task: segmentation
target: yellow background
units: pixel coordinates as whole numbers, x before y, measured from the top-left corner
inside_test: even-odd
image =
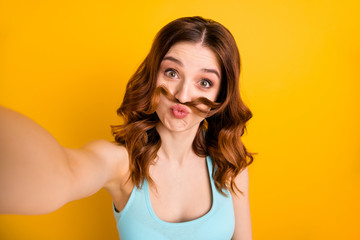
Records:
[[[356,1],[315,1],[305,0],[287,1],[212,1],[206,0],[150,1],[30,1],[1,0],[0,5],[0,103],[32,118],[55,136],[62,145],[69,147],[78,147],[91,140],[101,138],[112,140],[109,125],[120,122],[115,112],[122,99],[126,82],[146,55],[157,31],[168,22],[178,17],[198,15],[217,20],[230,29],[237,41],[242,59],[241,91],[245,102],[253,112],[244,141],[250,151],[259,153],[250,168],[250,198],[254,239],[290,239],[294,240],[337,239],[360,239],[360,105],[360,75],[359,71],[360,53],[360,4]],[[51,214],[35,216],[0,215],[0,239],[117,239],[117,232],[112,212],[111,198],[104,189],[89,198],[72,202]]]

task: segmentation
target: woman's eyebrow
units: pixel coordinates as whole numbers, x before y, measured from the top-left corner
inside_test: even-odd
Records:
[[[168,60],[176,63],[182,67],[183,67],[183,63],[179,60],[171,56],[165,56],[163,59],[163,61]],[[214,73],[220,80],[221,78],[219,72],[217,70],[213,69],[202,68],[201,71],[210,73]]]
[[[183,63],[179,60],[173,57],[169,56],[165,56],[163,59],[163,62],[165,60],[169,60],[174,62],[180,65],[181,66],[183,66]]]
[[[221,79],[220,75],[217,70],[213,69],[208,69],[202,68],[204,69],[200,69],[204,72],[214,73],[219,79]]]

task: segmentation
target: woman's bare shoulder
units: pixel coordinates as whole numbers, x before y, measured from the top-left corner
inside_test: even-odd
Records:
[[[83,146],[83,148],[88,149],[97,154],[101,155],[102,157],[109,158],[120,158],[117,160],[121,160],[128,157],[127,149],[124,146],[119,144],[115,142],[111,142],[107,140],[103,139],[98,139],[90,142]]]
[[[115,142],[111,142],[107,140],[102,139],[98,139],[90,142],[82,147],[89,150],[107,163],[110,168],[114,170],[113,173],[114,173],[112,178],[117,178],[124,174],[128,173],[129,167],[129,161],[128,152],[125,146],[119,144]]]

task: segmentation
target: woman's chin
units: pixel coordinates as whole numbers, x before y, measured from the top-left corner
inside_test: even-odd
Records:
[[[186,121],[182,120],[179,120],[175,121],[168,121],[164,123],[164,127],[170,131],[177,132],[181,132],[187,130],[189,125],[188,124]]]
[[[168,121],[163,122],[165,123],[160,122],[161,126],[161,128],[163,128],[169,131],[174,132],[183,132],[188,131],[194,128],[194,127],[198,128],[199,124],[200,123],[193,124],[189,124],[186,120],[180,119],[176,119],[174,122],[174,119],[172,119]]]

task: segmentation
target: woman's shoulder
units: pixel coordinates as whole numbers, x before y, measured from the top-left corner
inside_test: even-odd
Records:
[[[115,142],[111,142],[107,140],[103,139],[98,139],[90,142],[86,144],[86,148],[89,149],[101,159],[106,162],[106,166],[107,165],[110,172],[110,175],[106,185],[112,185],[115,183],[122,183],[128,177],[129,169],[129,159],[128,152],[125,146],[119,144]],[[104,187],[107,188],[107,186]]]
[[[98,154],[108,159],[126,160],[128,158],[128,154],[127,150],[124,146],[119,144],[115,142],[111,142],[107,140],[103,139],[98,139],[90,142],[85,145],[87,148],[91,148],[92,149],[94,153]]]

